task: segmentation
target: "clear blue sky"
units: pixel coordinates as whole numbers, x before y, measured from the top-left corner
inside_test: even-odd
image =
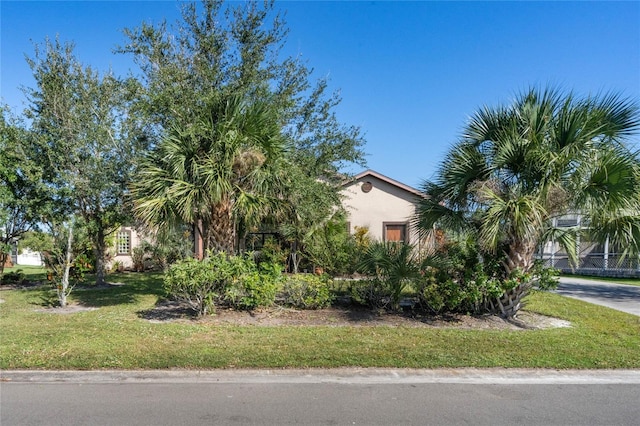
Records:
[[[519,92],[532,85],[552,84],[584,94],[612,90],[640,100],[640,2],[299,2],[276,2],[276,7],[286,12],[290,32],[284,53],[295,55],[301,54],[316,71],[316,76],[329,76],[332,90],[340,90],[343,100],[338,112],[341,122],[361,126],[367,141],[368,165],[372,169],[413,186],[432,176],[447,149],[457,138],[468,117],[480,106],[507,103]],[[25,103],[18,86],[33,86],[33,80],[23,55],[33,55],[31,40],[40,43],[48,36],[75,41],[77,55],[82,62],[102,70],[112,66],[116,73],[125,74],[131,65],[129,56],[111,54],[112,47],[123,42],[121,28],[138,26],[143,20],[157,22],[164,18],[171,22],[180,15],[175,1],[20,1],[2,0],[0,4],[1,34],[1,97],[17,112]]]

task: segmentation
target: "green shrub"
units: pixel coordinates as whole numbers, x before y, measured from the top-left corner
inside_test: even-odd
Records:
[[[200,315],[214,312],[216,305],[223,305],[238,309],[252,309],[259,307],[273,305],[280,282],[280,273],[277,267],[269,264],[265,265],[259,269],[251,257],[229,256],[221,253],[210,255],[202,261],[191,259],[182,260],[170,266],[164,278],[164,288],[169,297],[186,303]]]
[[[224,293],[225,289],[232,280],[234,272],[224,253],[220,253],[208,257],[201,261],[190,258],[180,261],[170,266],[164,277],[164,288],[169,297],[186,303],[201,316],[214,311],[215,302]]]
[[[425,272],[423,278],[415,282],[415,288],[420,306],[435,313],[450,312],[476,313],[487,310],[488,301],[501,295],[503,291],[501,284],[497,279],[487,277],[482,268],[482,264],[477,264],[475,268],[463,274],[454,274],[456,279],[443,277],[441,271],[430,269]]]
[[[25,278],[25,274],[24,273],[21,269],[17,269],[17,270],[11,272],[5,273],[2,277],[2,283],[5,284],[18,284],[23,282]]]
[[[332,297],[330,291],[330,282],[318,276],[309,274],[295,274],[285,278],[282,293],[283,303],[288,306],[291,306],[302,309],[317,309],[326,307],[330,305],[332,301]]]
[[[262,262],[259,269],[255,263],[251,257],[231,257],[229,261],[234,271],[234,277],[225,290],[223,302],[232,307],[238,309],[254,309],[258,307],[272,306],[275,301],[276,294],[280,286],[281,275],[279,266],[266,262]]]
[[[558,279],[560,272],[556,269],[552,267],[545,267],[542,260],[536,260],[532,269],[533,276],[537,279],[536,286],[539,290],[547,291],[556,289],[558,284]]]
[[[353,301],[359,304],[367,306],[376,309],[388,309],[392,304],[392,291],[388,284],[381,280],[376,278],[370,279],[353,281],[350,287],[350,294]]]
[[[143,272],[145,268],[145,260],[147,257],[147,252],[144,244],[133,248],[132,252],[132,256],[133,270],[137,272]]]

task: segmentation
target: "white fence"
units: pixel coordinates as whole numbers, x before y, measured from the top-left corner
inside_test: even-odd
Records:
[[[636,257],[626,256],[616,253],[596,253],[592,252],[585,254],[581,254],[577,265],[573,266],[570,262],[567,253],[557,252],[555,253],[545,253],[538,257],[544,261],[545,266],[550,266],[560,270],[564,273],[570,273],[608,277],[640,277],[640,260]]]

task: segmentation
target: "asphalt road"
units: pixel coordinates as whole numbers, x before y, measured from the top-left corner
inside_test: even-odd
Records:
[[[36,378],[4,373],[0,389],[0,422],[2,426],[19,425],[282,425],[292,424],[299,425],[462,425],[637,425],[640,418],[640,371],[615,371],[575,372],[540,370],[497,370],[455,370],[407,371],[403,370],[351,372],[212,372],[204,374],[195,372],[152,372],[148,377],[145,372],[85,373],[46,377],[44,371]]]
[[[640,286],[636,286],[617,284],[571,277],[561,277],[556,292],[561,295],[608,307],[625,312],[640,316]]]

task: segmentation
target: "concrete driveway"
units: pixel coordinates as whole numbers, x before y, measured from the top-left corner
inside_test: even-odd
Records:
[[[556,293],[565,296],[604,306],[635,315],[640,316],[640,286],[616,284],[600,281],[570,277],[561,277],[559,283]]]

